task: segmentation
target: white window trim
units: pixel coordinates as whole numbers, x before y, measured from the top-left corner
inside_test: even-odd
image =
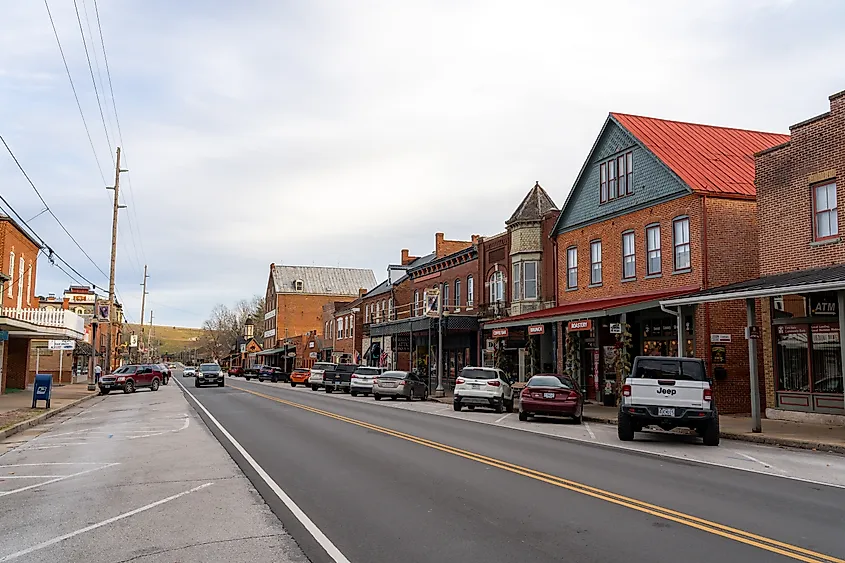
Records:
[[[622,280],[629,280],[636,279],[636,240],[635,231],[631,230],[622,233]],[[633,273],[630,277],[626,275],[626,258],[631,256],[633,267]],[[630,237],[632,250],[633,250],[632,254],[626,256],[626,238]]]
[[[10,262],[8,274],[10,279],[9,280],[9,284],[7,294],[9,298],[13,297],[14,274],[15,270],[15,255],[14,251],[10,251]]]
[[[646,271],[647,275],[652,276],[660,275],[662,272],[662,230],[660,224],[646,225]],[[651,253],[656,253],[659,267],[656,271],[651,271]],[[650,245],[649,231],[653,231],[652,230],[657,232],[656,245],[653,249]]]
[[[467,307],[472,307],[474,304],[474,278],[471,274],[467,278]]]
[[[520,301],[523,299],[522,282],[522,262],[517,262],[512,264],[512,301]]]
[[[687,216],[680,216],[673,219],[672,224],[673,246],[673,265],[674,271],[685,271],[691,269],[692,264],[691,259],[691,246],[690,223],[690,218]],[[679,267],[678,260],[678,246],[687,246],[687,259],[689,263],[687,265]],[[686,225],[685,233],[682,227],[682,235],[685,234],[686,242],[682,242],[678,245],[678,238],[676,230],[676,225]]]
[[[577,289],[578,285],[578,250],[576,246],[571,246],[566,249],[567,256],[566,263],[567,268],[566,273],[566,289]],[[570,281],[570,273],[574,272],[575,278],[575,282],[573,285]]]
[[[24,275],[25,261],[24,257],[22,254],[19,259],[19,269],[17,282],[18,282],[17,309],[22,308],[23,302]]]
[[[31,304],[32,286],[31,288],[32,276],[32,262],[30,262],[29,267],[27,271],[27,283],[26,298],[27,304]]]
[[[602,260],[602,244],[601,240],[592,240],[590,243],[590,285],[602,285],[603,281]],[[598,275],[596,280],[596,272]]]
[[[533,301],[539,299],[540,292],[539,281],[539,262],[535,260],[529,260],[521,263],[522,275],[522,285],[523,299],[527,301]],[[526,266],[532,264],[534,268],[534,275],[533,279],[534,287],[534,296],[529,296],[527,291],[529,276],[528,278]]]

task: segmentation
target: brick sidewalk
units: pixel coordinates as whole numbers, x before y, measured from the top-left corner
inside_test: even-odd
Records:
[[[762,433],[751,433],[752,422],[750,416],[732,415],[720,415],[721,436],[725,438],[767,444],[841,453],[845,453],[845,426],[838,426],[764,419],[762,421]],[[617,408],[594,404],[586,404],[584,408],[584,420],[616,425],[617,419]],[[452,397],[450,393],[447,397],[432,399],[440,402],[451,403]]]
[[[68,385],[53,386],[51,398],[51,408],[46,410],[44,401],[39,401],[37,408],[31,409],[32,397],[32,389],[10,392],[0,395],[0,434],[17,425],[48,413],[53,414],[60,412],[70,405],[88,397],[96,395],[96,392],[88,392],[86,383]]]

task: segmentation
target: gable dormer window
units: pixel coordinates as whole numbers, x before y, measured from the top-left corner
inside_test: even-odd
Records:
[[[304,282],[301,280],[296,280],[294,283],[294,288],[296,292],[303,292],[304,290]]]
[[[600,163],[599,168],[600,192],[600,203],[605,203],[612,200],[633,194],[633,154],[631,150],[627,152],[616,156],[604,162]]]

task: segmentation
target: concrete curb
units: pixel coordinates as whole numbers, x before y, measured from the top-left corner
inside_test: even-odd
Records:
[[[0,431],[0,440],[4,439],[31,427],[35,426],[60,413],[91,399],[98,396],[97,392],[92,392],[91,394],[59,407],[54,408],[37,416],[16,424],[4,430]]]
[[[764,434],[757,434],[728,432],[724,431],[719,434],[722,438],[734,440],[768,445],[794,448],[807,450],[845,454],[845,445],[830,444],[813,441],[769,436]],[[612,425],[617,425],[617,418],[611,418],[591,416],[584,414],[583,421]],[[430,400],[441,403],[447,404],[451,404],[451,400],[444,398],[436,398],[430,397]]]

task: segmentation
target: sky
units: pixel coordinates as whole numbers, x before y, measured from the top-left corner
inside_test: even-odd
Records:
[[[107,289],[110,246],[114,149],[122,147],[121,201],[116,276],[118,297],[130,322],[139,321],[143,267],[149,267],[147,311],[154,310],[156,325],[200,326],[212,307],[265,293],[270,263],[368,268],[384,280],[388,263],[397,263],[403,247],[420,256],[433,250],[435,231],[455,240],[501,232],[505,221],[537,180],[561,206],[609,111],[624,112],[670,119],[786,133],[790,125],[829,110],[828,96],[845,88],[845,65],[831,63],[845,55],[845,3],[835,0],[594,1],[590,2],[467,0],[434,1],[98,0],[77,0],[78,22],[73,0],[47,0],[82,110],[81,117],[43,1],[6,2],[0,28],[0,132],[60,221],[92,258],[90,262],[48,213],[9,155],[0,147],[0,193],[42,239],[92,283]],[[42,255],[38,265],[36,292],[60,294],[72,281]],[[99,14],[111,82],[110,88],[95,12]]]

